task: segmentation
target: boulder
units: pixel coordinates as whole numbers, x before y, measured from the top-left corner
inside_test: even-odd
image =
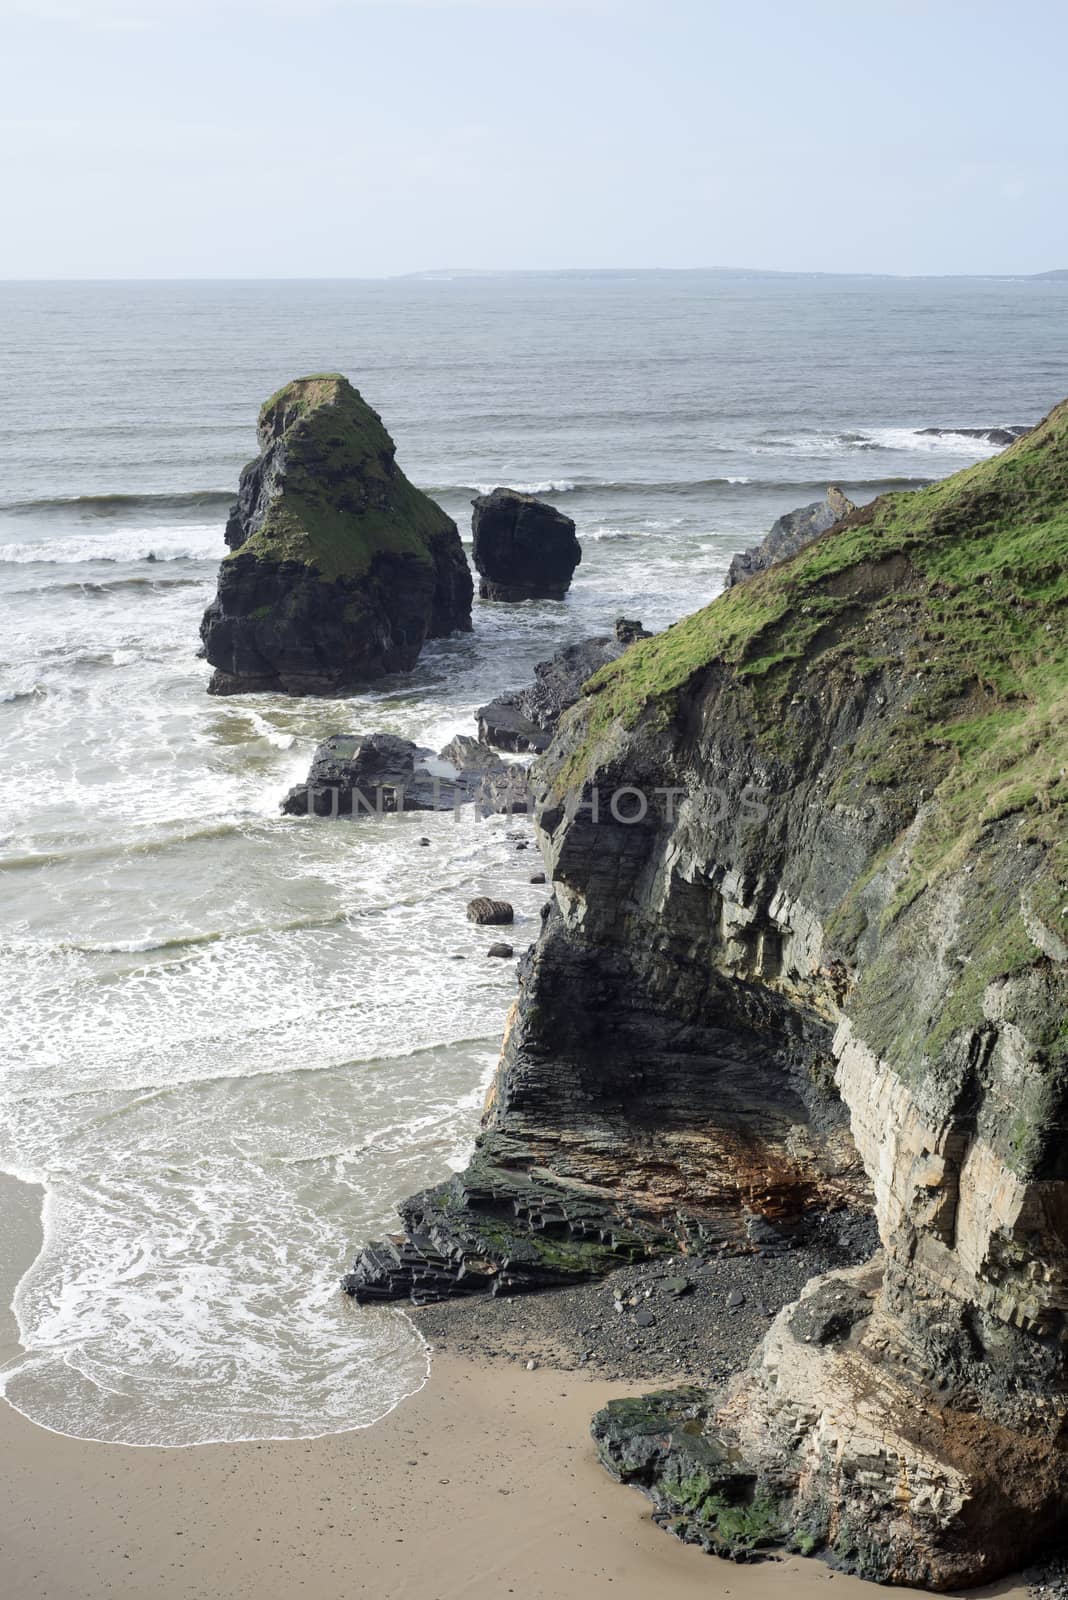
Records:
[[[328,374],[292,381],[264,404],[258,421],[259,456],[245,467],[224,537],[230,551],[221,564],[217,593],[200,624],[204,655],[216,670],[208,687],[211,694],[276,691],[294,694],[333,694],[413,666],[426,639],[469,628],[473,585],[456,526],[436,504],[410,483],[395,462],[395,446],[378,416],[343,376]]]
[[[503,942],[496,942],[489,946],[487,952],[487,957],[504,959],[511,958],[514,954],[514,950],[512,946]]]
[[[365,735],[338,733],[317,746],[306,781],[291,788],[281,803],[282,812],[292,816],[353,817],[409,811],[451,811],[464,804],[476,804],[484,815],[526,811],[528,798],[527,775],[523,767],[502,762],[494,751],[472,739],[456,739],[439,754],[388,732]]]
[[[830,486],[823,500],[814,502],[785,514],[776,521],[761,543],[735,555],[731,560],[724,587],[729,588],[795,553],[857,508],[838,488]]]
[[[476,712],[480,740],[498,750],[542,752],[548,745],[562,713],[578,701],[584,684],[602,667],[615,660],[636,640],[651,637],[639,621],[617,619],[613,635],[593,638],[565,647],[548,660],[536,664],[534,684],[499,697]]]
[[[514,919],[514,909],[510,903],[485,897],[478,897],[469,902],[467,909],[468,920],[479,925],[497,926],[511,924]]]
[[[536,497],[505,488],[499,488],[473,501],[473,557],[480,576],[479,595],[485,599],[514,602],[530,599],[562,599],[570,586],[574,571],[581,560],[581,547],[575,533],[574,521]]]

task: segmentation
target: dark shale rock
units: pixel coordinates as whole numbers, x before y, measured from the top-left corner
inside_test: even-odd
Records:
[[[438,755],[393,734],[379,733],[368,735],[336,734],[317,747],[306,782],[293,787],[280,803],[283,813],[295,816],[314,815],[331,818],[380,815],[401,811],[452,811],[462,804],[475,804],[484,816],[526,811],[528,799],[528,775],[523,767],[504,763],[493,751],[471,739],[456,739]]]
[[[407,1298],[417,1305],[472,1293],[515,1294],[582,1282],[620,1266],[665,1252],[669,1244],[663,1231],[647,1223],[631,1223],[580,1184],[565,1183],[538,1175],[532,1152],[509,1138],[484,1140],[465,1172],[408,1200],[400,1209],[405,1235],[368,1245],[359,1254],[353,1272],[342,1278],[342,1288],[361,1302]]]
[[[615,660],[634,642],[650,636],[638,621],[618,618],[613,634],[582,641],[565,647],[549,659],[536,665],[534,684],[500,697],[477,711],[479,739],[500,750],[541,752],[546,749],[562,713],[579,700],[584,684],[602,667]]]
[[[220,569],[218,591],[201,624],[203,652],[215,669],[208,692],[224,694],[270,690],[296,694],[331,694],[413,666],[425,640],[471,627],[472,580],[456,526],[437,505],[409,482],[394,460],[394,445],[379,418],[343,376],[327,374],[292,381],[264,404],[258,421],[259,456],[242,471],[238,497],[224,534],[230,550]]]
[[[813,1293],[808,1295],[791,1311],[790,1326],[794,1337],[803,1342],[824,1345],[840,1342],[845,1339],[859,1322],[871,1317],[874,1307],[873,1297],[862,1285],[830,1276]]]
[[[507,959],[514,955],[514,950],[512,946],[506,943],[500,942],[489,945],[487,952],[488,957]]]
[[[755,1478],[737,1466],[731,1440],[710,1432],[708,1394],[695,1387],[610,1402],[595,1416],[591,1430],[601,1462],[616,1479],[646,1490],[664,1522],[677,1536],[723,1558],[744,1562],[763,1559],[785,1542],[780,1505],[773,1496],[757,1489]]]
[[[514,909],[510,903],[485,897],[478,897],[469,902],[467,909],[468,920],[479,925],[508,925],[514,921]]]
[[[455,765],[465,777],[478,779],[476,797],[483,814],[528,814],[530,803],[529,768],[524,764],[502,760],[500,754],[483,741],[459,734],[439,752],[439,759]]]
[[[531,599],[563,599],[571,583],[573,572],[581,560],[581,547],[575,535],[575,522],[536,497],[505,488],[499,488],[473,501],[473,557],[480,576],[479,595],[485,599],[513,602]]]
[[[729,588],[795,553],[857,508],[838,488],[830,486],[824,499],[785,514],[776,521],[761,543],[733,556],[728,570],[724,587]]]

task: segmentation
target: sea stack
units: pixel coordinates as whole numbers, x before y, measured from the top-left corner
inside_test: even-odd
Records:
[[[205,656],[216,670],[208,687],[211,694],[269,691],[326,696],[414,666],[425,640],[471,627],[472,580],[456,526],[434,502],[410,483],[395,461],[395,447],[381,420],[344,376],[332,372],[293,380],[269,399],[261,409],[258,426],[259,456],[245,467],[224,537],[230,551],[221,564],[217,595],[200,624]]]
[[[480,576],[479,594],[484,599],[512,602],[534,599],[563,599],[570,586],[575,569],[582,558],[573,520],[538,498],[507,488],[496,488],[492,493],[474,499],[472,520],[474,561]]]

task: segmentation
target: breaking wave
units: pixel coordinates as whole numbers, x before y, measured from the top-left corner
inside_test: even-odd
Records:
[[[233,490],[196,490],[185,492],[133,493],[110,493],[24,500],[0,504],[0,513],[11,516],[62,516],[68,518],[73,514],[84,520],[95,518],[115,519],[124,516],[156,515],[162,517],[191,512],[227,514],[235,498]]]
[[[587,480],[554,485],[510,485],[521,493],[554,493],[578,499],[612,496],[629,498],[706,495],[721,491],[751,490],[755,495],[784,490],[823,494],[831,480],[847,490],[881,490],[922,486],[936,480],[929,475],[898,475],[858,478],[829,474],[825,478],[804,480],[794,478],[772,479],[739,475],[687,480],[645,480],[615,481]],[[432,495],[472,494],[485,492],[485,486],[471,485],[439,486],[426,491]]]
[[[191,525],[183,528],[156,529],[143,528],[124,531],[117,529],[52,539],[0,543],[0,564],[66,564],[219,560],[225,552],[218,525],[202,526]]]

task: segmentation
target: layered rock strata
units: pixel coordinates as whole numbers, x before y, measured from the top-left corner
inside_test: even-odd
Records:
[[[1001,455],[918,493],[886,496],[595,675],[538,765],[538,830],[555,892],[538,941],[521,965],[521,991],[469,1170],[406,1206],[397,1273],[365,1252],[348,1287],[361,1294],[419,1292],[413,1248],[435,1296],[500,1284],[525,1288],[601,1270],[629,1252],[744,1248],[751,1216],[775,1219],[872,1195],[883,1249],[867,1267],[817,1281],[775,1321],[751,1367],[724,1392],[660,1396],[602,1416],[596,1427],[606,1462],[650,1491],[679,1534],[741,1557],[778,1546],[818,1553],[869,1578],[941,1589],[996,1578],[1062,1532],[1068,1512],[1068,836],[1068,403]]]
[[[473,584],[456,526],[436,504],[409,482],[395,461],[395,447],[378,416],[343,376],[327,374],[292,381],[264,404],[258,421],[259,456],[242,471],[238,497],[224,534],[230,550],[220,569],[217,594],[201,622],[202,651],[215,669],[208,692],[226,694],[270,690],[296,694],[332,694],[413,666],[426,640],[470,628]]]

